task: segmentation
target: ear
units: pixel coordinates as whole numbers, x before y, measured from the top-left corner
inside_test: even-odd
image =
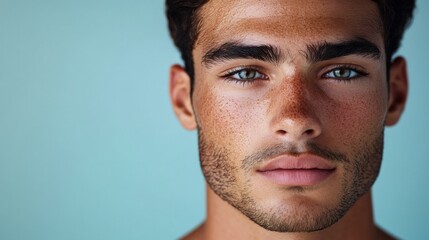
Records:
[[[172,106],[174,111],[176,115],[183,127],[189,130],[193,130],[197,127],[191,101],[191,80],[189,76],[183,68],[179,65],[174,65],[170,68],[169,85],[169,93]]]
[[[407,73],[406,62],[403,57],[397,57],[392,63],[390,69],[390,73],[389,86],[390,88],[389,93],[388,106],[388,110],[386,118],[386,126],[391,126],[395,124],[399,121],[401,115],[404,110],[407,97],[408,93],[408,77]]]

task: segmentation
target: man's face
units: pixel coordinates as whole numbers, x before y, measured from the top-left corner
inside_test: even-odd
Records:
[[[201,27],[193,54],[195,66],[195,81],[192,104],[198,128],[201,166],[209,187],[220,197],[262,227],[275,231],[314,231],[328,227],[340,219],[356,200],[370,189],[378,174],[382,156],[384,125],[387,111],[388,99],[384,49],[381,22],[376,4],[371,1],[336,1],[270,0],[266,1],[250,0],[211,0],[200,9]]]

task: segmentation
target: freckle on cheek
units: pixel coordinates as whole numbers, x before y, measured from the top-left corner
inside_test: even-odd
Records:
[[[222,93],[212,92],[201,94],[199,99],[201,99],[198,105],[199,111],[199,119],[201,119],[201,124],[206,137],[211,139],[218,144],[237,153],[244,152],[245,148],[248,147],[250,139],[249,134],[258,127],[258,124],[262,123],[262,119],[257,119],[261,114],[256,114],[254,109],[260,108],[260,102],[235,96],[224,96]]]
[[[380,135],[380,132],[383,131],[383,118],[380,114],[380,109],[381,104],[374,103],[375,99],[369,98],[365,99],[361,97],[355,97],[346,104],[343,103],[333,104],[329,107],[328,117],[334,123],[328,123],[329,128],[336,129],[336,134],[335,138],[340,138],[343,145],[354,148],[365,145],[367,140]]]

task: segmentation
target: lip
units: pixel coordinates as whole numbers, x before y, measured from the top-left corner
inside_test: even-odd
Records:
[[[298,156],[282,155],[271,160],[257,170],[258,173],[269,179],[272,183],[288,186],[309,186],[319,184],[333,174],[336,168],[333,163],[321,157],[311,154],[302,154]]]

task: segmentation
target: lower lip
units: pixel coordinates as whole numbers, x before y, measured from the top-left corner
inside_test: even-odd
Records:
[[[276,169],[278,170],[263,171],[259,172],[273,182],[277,184],[291,186],[308,186],[315,185],[321,182],[330,176],[334,171],[334,169],[329,170],[317,169]]]

